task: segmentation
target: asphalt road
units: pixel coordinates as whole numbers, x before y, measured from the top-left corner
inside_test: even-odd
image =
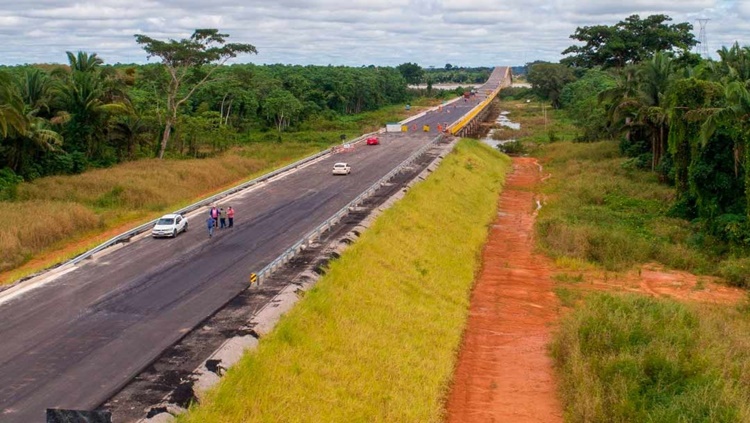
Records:
[[[46,408],[92,409],[106,400],[168,347],[246,288],[249,274],[262,268],[306,233],[313,229],[437,135],[435,129],[438,123],[456,121],[484,97],[482,88],[479,95],[467,102],[461,100],[413,121],[420,130],[399,134],[382,134],[380,146],[358,145],[349,152],[334,154],[220,203],[224,207],[231,205],[236,211],[235,228],[218,229],[210,240],[205,227],[206,211],[189,218],[189,231],[173,239],[141,239],[81,264],[53,281],[10,300],[0,307],[0,422],[43,422]],[[352,175],[331,176],[332,164],[338,161],[346,161],[352,165]],[[431,125],[431,133],[420,132],[424,123]]]

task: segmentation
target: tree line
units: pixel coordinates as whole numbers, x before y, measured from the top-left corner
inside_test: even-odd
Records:
[[[581,129],[577,141],[618,140],[621,153],[628,158],[624,165],[651,170],[663,182],[675,186],[675,203],[670,205],[670,215],[691,220],[697,227],[705,245],[732,253],[744,252],[750,245],[750,48],[736,44],[717,50],[718,60],[703,58],[690,51],[697,44],[690,23],[671,24],[668,15],[654,15],[644,19],[635,14],[613,26],[600,25],[580,28],[570,37],[584,44],[569,47],[562,53],[569,55],[558,63],[531,63],[527,72],[534,93],[551,101],[554,106],[566,110]],[[710,239],[722,241],[715,244]]]
[[[214,29],[204,29],[183,40],[160,41],[141,34],[134,36],[149,57],[156,57],[161,63],[141,65],[106,64],[96,53],[67,52],[68,65],[26,65],[0,67],[0,190],[7,185],[48,175],[78,173],[90,167],[101,167],[145,157],[200,157],[220,151],[242,140],[249,130],[273,131],[279,141],[283,132],[319,119],[333,119],[407,101],[409,95],[404,75],[394,67],[368,67],[225,64],[229,58],[257,52],[251,44],[227,43],[227,36]]]

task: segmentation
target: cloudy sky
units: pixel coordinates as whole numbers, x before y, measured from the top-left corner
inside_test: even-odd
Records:
[[[195,28],[216,28],[230,35],[229,42],[251,43],[257,47],[259,55],[239,57],[237,62],[333,65],[394,65],[413,61],[424,67],[441,67],[448,63],[463,66],[518,65],[535,60],[558,61],[562,50],[574,43],[569,37],[578,26],[615,23],[634,13],[642,17],[661,12],[673,18],[673,23],[691,22],[697,39],[699,34],[698,18],[709,18],[706,33],[710,52],[739,40],[741,45],[750,45],[750,0],[317,0],[0,0],[0,64],[47,63],[65,63],[67,51],[84,51],[98,54],[107,63],[147,63],[146,53],[134,41],[134,34],[145,34],[158,39],[187,38]]]

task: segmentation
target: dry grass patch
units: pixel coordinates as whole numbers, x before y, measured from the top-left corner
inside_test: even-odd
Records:
[[[67,202],[40,200],[32,200],[18,203],[3,204],[3,218],[0,223],[0,270],[10,268],[15,264],[28,259],[32,251],[29,246],[51,245],[68,237],[70,233],[82,232],[100,227],[100,218],[89,209],[79,204]]]

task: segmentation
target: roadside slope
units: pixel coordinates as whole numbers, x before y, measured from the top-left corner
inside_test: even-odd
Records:
[[[207,397],[203,404],[179,419],[185,422],[315,421],[355,421],[422,422],[442,420],[444,398],[450,383],[469,304],[469,296],[487,233],[487,226],[495,216],[499,191],[509,166],[508,158],[475,141],[463,139],[430,178],[414,187],[403,200],[380,216],[373,226],[338,260],[332,263],[327,274],[260,344],[258,350],[247,355]]]

